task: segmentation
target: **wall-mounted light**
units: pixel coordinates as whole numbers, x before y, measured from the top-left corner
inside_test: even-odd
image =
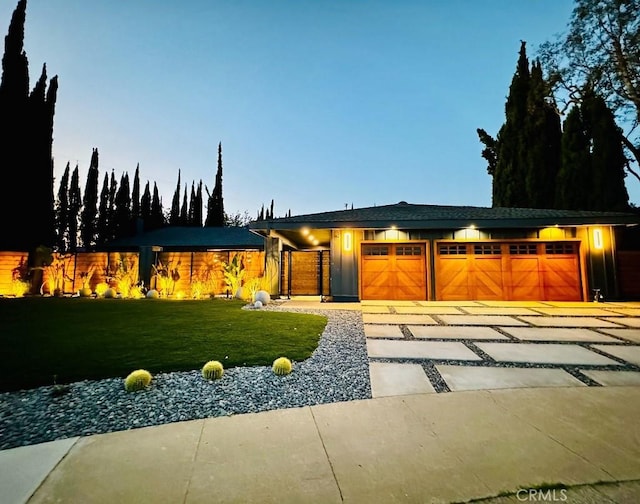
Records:
[[[343,247],[344,251],[351,251],[352,247],[352,233],[349,231],[345,231],[343,234]]]
[[[598,228],[594,228],[592,233],[593,237],[593,242],[595,250],[596,249],[602,249],[603,247],[603,238],[602,229]]]

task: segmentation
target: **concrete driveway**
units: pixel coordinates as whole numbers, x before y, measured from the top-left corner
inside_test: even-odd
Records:
[[[456,391],[535,387],[587,387],[640,385],[640,302],[612,303],[524,302],[428,302],[362,301],[361,307],[370,365],[370,377],[373,397]]]

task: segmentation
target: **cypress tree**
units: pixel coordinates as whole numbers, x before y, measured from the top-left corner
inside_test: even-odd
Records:
[[[527,101],[527,113],[525,120],[524,137],[526,161],[525,167],[526,175],[527,206],[531,208],[552,208],[555,200],[555,181],[560,165],[561,127],[560,118],[550,97],[550,89],[544,79],[540,62],[533,62],[530,77],[530,84]]]
[[[114,228],[114,237],[119,238],[131,236],[133,230],[131,212],[131,200],[128,174],[125,172],[121,177],[121,181],[115,197]]]
[[[185,187],[183,195],[183,200],[180,213],[179,224],[177,225],[184,226],[189,226],[189,210],[187,198],[187,186],[185,183]]]
[[[116,234],[115,203],[118,186],[115,176],[115,171],[112,169],[110,180],[108,196],[107,219],[107,234],[105,237],[106,242],[113,240]]]
[[[593,179],[591,171],[590,140],[585,131],[580,106],[574,105],[570,110],[563,124],[563,130],[561,144],[561,166],[557,175],[554,208],[570,210],[585,210],[589,208],[589,198],[591,183]]]
[[[102,187],[100,195],[98,216],[96,226],[96,242],[99,244],[103,244],[107,242],[109,238],[108,220],[109,216],[109,175],[105,173]]]
[[[95,246],[97,238],[98,198],[99,171],[98,167],[99,161],[98,149],[94,147],[92,154],[85,186],[82,213],[80,220],[81,241],[84,248],[88,250]]]
[[[82,202],[79,184],[79,171],[77,163],[72,174],[69,190],[69,211],[68,215],[69,243],[69,252],[76,252],[78,248],[78,241],[79,219]]]
[[[139,163],[138,163],[135,171],[132,189],[131,200],[132,205],[131,206],[132,219],[135,221],[141,216],[140,201],[140,191],[139,168]]]
[[[3,123],[0,139],[0,168],[3,172],[3,182],[0,186],[0,249],[28,250],[31,256],[37,246],[42,245],[50,247],[56,243],[56,217],[54,205],[54,185],[52,152],[53,132],[53,122],[58,85],[57,76],[51,78],[47,89],[46,65],[43,65],[42,73],[33,90],[29,94],[29,79],[28,62],[24,47],[24,27],[26,16],[26,0],[19,0],[13,13],[5,41],[5,49],[2,60],[2,77],[0,81],[0,117]],[[16,208],[24,207],[26,203],[30,211],[15,212]]]
[[[197,188],[195,202],[193,212],[193,221],[192,225],[198,227],[203,227],[203,210],[202,212],[203,205],[202,180],[200,180]]]
[[[222,191],[222,150],[221,143],[219,143],[218,150],[218,164],[213,192],[209,195],[207,215],[205,226],[210,227],[222,227],[225,223],[225,218]]]
[[[150,229],[158,229],[164,227],[164,218],[162,204],[158,191],[157,185],[154,181],[154,187],[152,200],[151,204],[150,225]]]
[[[614,116],[602,97],[591,93],[583,100],[583,108],[588,130],[592,140],[591,159],[592,189],[590,193],[590,209],[605,211],[625,211],[629,209],[629,197],[625,185],[625,167],[627,161],[623,149],[621,129],[616,125]]]
[[[65,252],[68,250],[69,230],[68,224],[69,204],[69,185],[70,165],[68,161],[62,177],[59,186],[56,204],[56,249],[61,252]]]
[[[181,173],[179,169],[177,185],[173,195],[172,203],[170,211],[169,220],[169,226],[176,226],[180,225],[180,200],[181,178]]]
[[[150,230],[151,220],[151,195],[149,182],[147,180],[145,187],[140,203],[140,216],[143,222],[143,227],[145,231]]]

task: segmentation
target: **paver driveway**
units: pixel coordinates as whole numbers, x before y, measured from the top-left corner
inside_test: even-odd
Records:
[[[640,385],[640,303],[480,302],[451,303],[363,301],[361,306],[370,364],[372,396],[377,397],[423,393],[439,393],[451,391],[532,387],[595,387],[615,385]]]

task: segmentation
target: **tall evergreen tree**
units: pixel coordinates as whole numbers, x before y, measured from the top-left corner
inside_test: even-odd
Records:
[[[56,204],[56,249],[59,251],[64,252],[68,250],[69,236],[68,218],[69,210],[69,187],[70,165],[71,164],[67,163],[62,177],[59,186]]]
[[[107,242],[113,240],[115,237],[116,229],[115,206],[116,197],[118,186],[115,175],[115,171],[112,169],[110,178],[108,198],[107,217],[107,234],[105,238]]]
[[[185,187],[183,195],[183,200],[180,213],[179,224],[181,226],[189,226],[189,209],[187,199],[187,186],[185,183]]]
[[[550,88],[543,78],[542,68],[539,62],[534,62],[531,69],[530,78],[530,86],[528,92],[524,135],[526,162],[525,168],[526,172],[525,180],[527,196],[527,206],[533,208],[552,208],[555,200],[555,179],[560,168],[561,156],[561,130],[560,117],[552,100]]]
[[[543,77],[540,62],[534,62],[530,71],[526,50],[526,43],[522,40],[516,70],[511,83],[505,107],[505,121],[495,140],[482,129],[477,130],[480,140],[485,146],[481,154],[488,162],[487,170],[493,177],[493,207],[527,207],[542,208],[552,206],[555,199],[554,183],[560,164],[561,127],[550,87]]]
[[[591,171],[590,139],[586,133],[580,106],[576,105],[570,109],[564,122],[561,146],[561,166],[556,179],[555,202],[553,208],[572,210],[588,210],[590,205],[589,199],[590,187],[593,179]]]
[[[72,174],[69,189],[69,211],[68,215],[69,243],[68,251],[72,252],[76,252],[78,248],[79,232],[79,219],[82,202],[79,184],[79,171],[77,163]]]
[[[626,160],[621,139],[623,133],[616,124],[613,114],[602,97],[598,95],[592,94],[583,99],[583,108],[592,141],[591,156],[591,171],[593,183],[590,194],[590,209],[606,211],[625,211],[629,209],[629,197],[624,183]]]
[[[140,201],[140,216],[143,222],[143,226],[145,231],[151,230],[151,198],[150,185],[147,180],[143,194]]]
[[[88,250],[92,248],[96,243],[97,236],[98,202],[99,168],[98,170],[99,158],[98,149],[94,147],[92,154],[85,186],[80,227],[81,241],[84,248]]]
[[[115,201],[114,224],[115,231],[113,236],[116,238],[121,238],[133,235],[133,225],[131,207],[131,201],[129,179],[128,175],[125,171],[121,178],[121,181],[116,193]]]
[[[225,218],[222,191],[222,150],[221,143],[219,143],[218,150],[218,163],[214,188],[212,193],[209,194],[207,216],[205,226],[210,227],[222,227],[225,223]]]
[[[181,172],[179,169],[177,185],[174,193],[171,206],[169,218],[169,226],[176,226],[180,225],[180,200],[181,178]]]
[[[43,65],[42,73],[33,90],[29,94],[29,79],[28,62],[24,47],[24,28],[26,16],[26,0],[19,0],[13,13],[5,41],[5,48],[2,60],[2,77],[0,83],[0,117],[3,124],[0,140],[0,169],[3,173],[3,181],[0,185],[0,249],[13,249],[34,252],[38,245],[53,246],[56,241],[55,230],[54,185],[52,152],[53,132],[53,122],[58,85],[57,76],[50,79],[47,90],[46,65]],[[28,212],[15,212],[16,208],[26,205],[30,208]],[[28,186],[28,192],[20,191]]]
[[[203,227],[203,195],[202,188],[203,184],[201,179],[196,192],[196,199],[193,212],[193,226],[199,227]]]
[[[109,177],[108,173],[105,173],[99,201],[99,208],[96,227],[96,242],[99,244],[105,244],[109,239]]]
[[[164,227],[164,217],[161,199],[160,199],[157,185],[154,181],[154,187],[152,200],[151,204],[150,225],[150,229],[158,229]]]
[[[141,196],[140,191],[139,166],[139,162],[136,167],[132,188],[131,201],[131,211],[134,222],[141,217],[140,200]]]
[[[196,200],[195,183],[193,180],[191,189],[188,215],[187,224],[189,226],[195,226],[195,212]],[[186,196],[186,189],[185,194]]]

